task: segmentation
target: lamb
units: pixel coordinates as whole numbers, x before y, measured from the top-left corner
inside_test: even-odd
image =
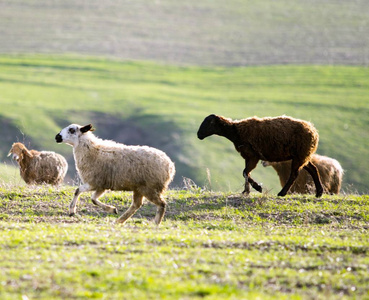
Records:
[[[87,191],[94,191],[92,198],[93,203],[101,207],[107,212],[118,213],[117,208],[102,203],[98,199],[106,190],[127,191],[133,191],[133,196],[132,203],[126,212],[117,219],[117,223],[124,223],[143,205],[143,197],[145,197],[157,206],[156,216],[154,220],[158,226],[161,222],[165,213],[167,203],[163,198],[163,194],[167,189],[169,184],[173,179],[175,172],[175,165],[165,153],[157,149],[146,146],[129,146],[111,141],[101,139],[95,136],[91,131],[94,131],[91,124],[83,126],[76,124],[71,124],[59,132],[55,138],[57,143],[65,143],[73,147],[73,151],[76,167],[83,184],[76,189],[73,200],[70,205],[69,213],[72,217],[76,212],[76,207],[80,194]]]
[[[342,182],[343,174],[344,172],[339,162],[332,158],[325,156],[314,154],[311,161],[317,168],[319,172],[321,181],[325,192],[332,194],[339,194]],[[299,174],[296,180],[290,189],[289,193],[311,193],[311,190],[313,183],[311,176],[303,169]],[[263,167],[272,166],[277,173],[279,177],[282,188],[286,184],[291,170],[291,161],[277,162],[272,162],[262,161]]]
[[[24,144],[18,142],[13,144],[8,154],[8,156],[12,155],[13,159],[16,160],[20,168],[20,175],[27,184],[45,184],[60,185],[64,179],[68,169],[68,165],[66,159],[62,155],[49,151],[44,151],[28,150]]]
[[[323,190],[317,169],[311,161],[311,157],[315,152],[318,146],[319,135],[314,126],[309,122],[285,116],[260,118],[254,117],[236,121],[212,114],[206,117],[200,126],[197,135],[201,141],[205,138],[214,134],[222,136],[230,140],[234,144],[235,148],[245,160],[245,168],[243,172],[245,179],[245,188],[243,193],[250,194],[250,189],[249,182],[257,191],[262,192],[261,186],[254,181],[250,176],[250,172],[256,167],[259,160],[275,162],[288,160],[292,160],[290,176],[283,188],[278,194],[278,196],[285,196],[297,177],[301,168],[303,168],[309,172],[313,178],[316,188],[316,197],[321,197]]]

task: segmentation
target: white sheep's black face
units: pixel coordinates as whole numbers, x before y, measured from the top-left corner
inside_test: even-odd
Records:
[[[83,126],[76,124],[71,124],[60,131],[55,137],[56,142],[59,143],[64,143],[68,144],[72,146],[77,146],[79,142],[80,137],[85,133],[89,131],[93,131],[92,126],[91,124]]]

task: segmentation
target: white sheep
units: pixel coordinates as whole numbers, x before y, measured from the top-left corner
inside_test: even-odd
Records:
[[[27,184],[47,184],[58,185],[62,183],[67,172],[68,168],[67,162],[63,156],[54,152],[48,151],[44,151],[28,150],[24,144],[18,142],[13,144],[8,154],[8,156],[12,155],[12,158],[17,161],[20,168],[20,175]]]
[[[107,212],[118,213],[116,208],[102,203],[97,199],[107,190],[133,191],[133,198],[131,206],[123,215],[118,218],[117,222],[122,223],[126,222],[143,204],[143,196],[157,206],[157,210],[155,218],[155,222],[158,226],[164,217],[166,205],[163,195],[169,184],[173,179],[175,172],[175,165],[165,153],[157,149],[146,146],[129,146],[111,141],[101,139],[97,137],[92,133],[93,129],[91,124],[85,126],[81,126],[76,124],[72,124],[62,130],[55,137],[57,143],[63,142],[72,146],[77,170],[83,183],[76,191],[73,199],[70,205],[70,215],[76,214],[76,204],[81,193],[88,191],[94,191],[92,198],[93,203],[101,207]]]

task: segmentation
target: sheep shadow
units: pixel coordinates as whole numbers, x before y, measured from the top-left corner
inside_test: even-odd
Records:
[[[18,191],[10,191],[0,193],[0,219],[24,222],[41,222],[60,223],[89,222],[101,220],[107,218],[114,220],[124,213],[128,209],[131,204],[132,198],[132,192],[108,192],[100,198],[102,202],[116,207],[118,210],[118,214],[112,214],[104,211],[99,207],[93,204],[91,200],[91,193],[86,193],[81,195],[80,200],[77,206],[77,215],[69,217],[69,205],[73,197],[71,191],[66,192],[62,189],[58,191],[54,190],[50,191],[41,190],[37,192],[37,187],[33,189]],[[184,215],[188,219],[198,215],[215,214],[222,211],[226,206],[244,210],[246,206],[254,205],[254,201],[250,198],[246,198],[241,195],[225,196],[215,194],[199,196],[193,195],[188,195],[184,196],[177,192],[169,192],[166,198],[167,204],[165,219],[172,220],[184,219]],[[145,198],[143,206],[132,216],[133,221],[142,220],[150,221],[155,217],[156,211],[156,206]]]
[[[354,219],[361,222],[363,217],[362,215],[349,216],[336,205],[346,201],[341,197],[335,197],[327,199],[336,209],[328,211],[324,209],[316,211],[316,208],[322,207],[322,199],[309,195],[293,195],[282,198],[264,194],[257,194],[246,197],[239,193],[229,194],[209,192],[197,194],[184,191],[168,191],[166,197],[168,205],[164,219],[170,222],[187,222],[196,221],[201,222],[224,221],[228,220],[252,224],[262,224],[266,223],[291,225],[344,223]],[[0,220],[5,221],[44,223],[112,223],[127,210],[131,203],[132,192],[109,192],[101,198],[102,202],[115,206],[118,210],[118,214],[107,213],[92,203],[90,192],[81,196],[77,209],[77,215],[69,217],[69,205],[72,199],[72,192],[62,190],[42,191],[38,192],[33,190],[27,192],[8,191],[0,193]],[[150,222],[154,219],[157,207],[146,199],[143,205],[132,217],[126,225]],[[359,200],[349,199],[350,203]]]

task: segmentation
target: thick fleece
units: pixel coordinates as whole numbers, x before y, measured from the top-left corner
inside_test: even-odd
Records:
[[[15,160],[17,161],[20,168],[20,174],[23,180],[28,184],[45,184],[60,185],[63,181],[68,169],[68,165],[66,159],[59,154],[49,151],[44,151],[28,150],[23,143],[14,143],[9,152],[8,156],[12,155]]]
[[[317,167],[324,190],[326,193],[335,194],[339,194],[341,188],[344,171],[343,171],[342,167],[338,161],[332,158],[325,156],[314,154],[312,157],[312,163]],[[302,170],[299,174],[296,180],[289,190],[289,193],[300,193],[298,194],[312,193],[314,183],[311,176],[306,170]],[[263,161],[263,166],[272,166],[277,173],[279,177],[282,188],[286,183],[289,177],[291,170],[291,161],[277,162],[269,162]]]
[[[75,196],[70,207],[70,213],[72,216],[75,212],[75,205],[81,192],[88,191],[96,191],[92,198],[93,203],[101,206],[106,210],[112,212],[117,212],[116,208],[102,204],[97,198],[103,194],[106,190],[129,191],[134,191],[132,206],[117,221],[123,223],[142,205],[143,196],[158,206],[158,210],[155,220],[159,225],[165,213],[166,202],[163,198],[163,194],[174,177],[175,171],[174,163],[170,159],[163,151],[147,146],[129,146],[111,141],[101,139],[95,136],[92,132],[92,125],[81,126],[76,124],[71,124],[60,132],[56,137],[56,142],[64,142],[72,146],[77,170],[81,178],[83,185],[77,189]]]
[[[224,117],[215,115],[208,115],[201,124],[197,134],[199,139],[203,139],[214,134],[228,138],[234,144],[235,148],[245,160],[246,165],[244,170],[245,184],[245,188],[244,193],[250,193],[249,181],[255,189],[261,191],[261,187],[250,177],[250,172],[256,167],[259,160],[264,160],[274,162],[292,160],[291,172],[288,181],[278,195],[284,196],[294,182],[301,168],[305,168],[313,177],[316,188],[316,196],[321,197],[323,190],[320,180],[318,171],[311,161],[311,157],[315,152],[318,146],[319,136],[317,131],[313,125],[309,122],[285,116],[261,118],[255,117],[233,121]]]

